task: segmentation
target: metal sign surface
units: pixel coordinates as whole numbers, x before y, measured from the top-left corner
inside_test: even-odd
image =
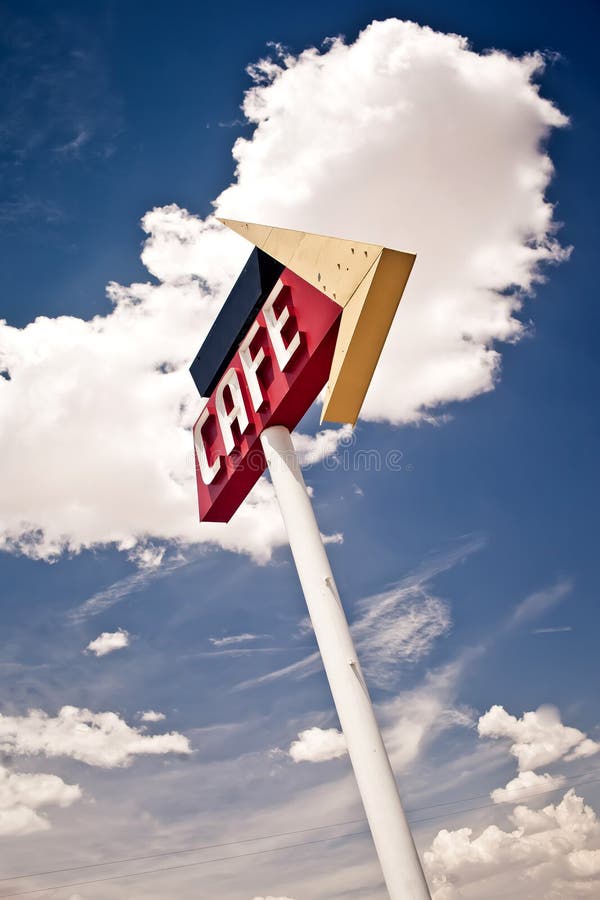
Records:
[[[190,369],[200,394],[209,398],[193,428],[200,520],[228,522],[267,466],[259,437],[265,428],[280,424],[292,431],[325,387],[322,420],[354,424],[357,418],[415,258],[413,254],[388,249],[382,246],[222,219],[227,226],[249,240],[255,247]]]
[[[285,268],[222,375],[194,427],[194,438],[200,518],[204,521],[228,521],[266,468],[266,462],[260,441],[260,432],[272,425],[283,425],[293,430],[325,385],[329,375],[342,310],[338,306],[294,273]]]

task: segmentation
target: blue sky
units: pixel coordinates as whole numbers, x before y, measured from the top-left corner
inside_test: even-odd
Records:
[[[408,808],[431,820],[414,827],[436,900],[513,895],[516,899],[592,896],[600,889],[600,848],[593,827],[556,860],[550,840],[583,816],[580,797],[599,813],[597,601],[598,460],[597,149],[598,74],[594,55],[599,13],[592,2],[559,3],[311,3],[298,7],[236,4],[208,10],[191,3],[1,4],[0,185],[2,315],[11,327],[0,330],[2,492],[0,762],[1,876],[79,866],[356,820],[362,815],[346,757],[327,753],[338,726],[268,482],[227,532],[196,524],[189,425],[200,405],[186,370],[248,249],[223,236],[210,217],[214,208],[245,218],[401,245],[419,253],[414,288],[399,310],[395,340],[354,434],[327,432],[326,448],[306,472],[330,555]],[[363,835],[280,852],[53,891],[54,898],[383,898],[385,894],[370,841]],[[457,829],[470,828],[473,842],[493,824],[512,834],[493,868],[462,859]],[[130,863],[0,883],[0,895],[137,871]],[[492,73],[488,47],[514,56],[545,51],[545,69],[533,72],[503,56]],[[298,763],[289,747],[314,727],[325,749]],[[431,43],[426,32],[389,25],[393,17],[470,40],[472,55],[453,38]],[[87,644],[122,630],[129,645],[97,657]],[[306,453],[316,449],[317,406],[302,423]],[[525,814],[488,796],[516,777],[512,790]],[[234,845],[214,856],[274,848],[282,838]],[[139,870],[203,860],[192,854],[137,863]],[[379,451],[383,466],[366,471],[360,451]],[[443,828],[456,851],[451,865],[438,834]],[[337,830],[299,834],[295,842],[339,834]],[[322,42],[341,34],[352,54]],[[273,61],[251,77],[246,68],[269,56]],[[321,58],[299,57],[307,47],[321,47]],[[173,374],[155,374],[164,356]],[[562,800],[577,778],[587,783]],[[533,815],[546,806],[544,829]],[[165,718],[141,719],[151,709]]]

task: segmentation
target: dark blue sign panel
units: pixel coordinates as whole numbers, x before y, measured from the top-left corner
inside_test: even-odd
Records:
[[[201,396],[209,397],[237,351],[239,344],[272,290],[285,267],[257,247],[252,252],[190,368],[191,375]]]

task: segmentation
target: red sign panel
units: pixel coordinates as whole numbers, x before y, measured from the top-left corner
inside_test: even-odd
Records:
[[[246,334],[194,426],[194,439],[200,520],[228,522],[267,466],[260,440],[261,431],[272,425],[283,425],[292,431],[328,381],[342,308],[288,269],[284,269],[274,288]]]

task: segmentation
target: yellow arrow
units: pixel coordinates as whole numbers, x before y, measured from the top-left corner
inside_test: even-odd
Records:
[[[293,271],[344,309],[341,320],[323,406],[321,421],[355,424],[415,259],[414,254],[393,250],[377,245],[226,219],[219,219],[228,227]]]

